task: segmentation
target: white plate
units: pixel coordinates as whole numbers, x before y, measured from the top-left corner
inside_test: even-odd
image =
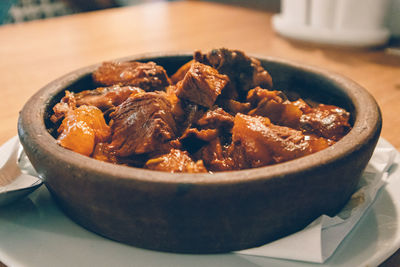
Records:
[[[8,206],[0,208],[0,261],[9,266],[134,266],[238,266],[315,266],[319,264],[241,255],[233,253],[210,255],[188,255],[158,252],[132,247],[103,238],[86,230],[73,222],[60,211],[53,201],[46,188],[42,187],[27,198]],[[398,153],[395,162],[390,171],[390,177],[386,186],[379,192],[375,202],[362,218],[358,224],[340,245],[333,256],[319,266],[377,266],[396,251],[400,246],[400,153]]]

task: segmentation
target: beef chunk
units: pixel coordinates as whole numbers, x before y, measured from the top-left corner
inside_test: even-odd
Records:
[[[168,101],[166,93],[162,92],[147,92],[137,94],[129,97],[125,102],[118,106],[114,112],[110,114],[111,121],[112,137],[111,148],[115,151],[117,156],[124,157],[136,154],[149,153],[158,150],[163,144],[176,137],[176,128],[175,121],[171,112],[172,107],[170,102]]]
[[[330,145],[325,139],[307,135],[305,135],[300,131],[286,127],[274,125],[266,118],[258,116],[254,117],[237,113],[235,117],[234,126],[232,130],[232,138],[231,155],[236,165],[240,168],[247,168],[258,167],[286,161],[304,156],[320,150]]]
[[[230,141],[230,133],[233,125],[233,121],[234,117],[226,112],[220,108],[216,108],[206,111],[204,115],[194,122],[192,126],[197,128],[187,128],[180,139],[185,148],[191,153],[197,152],[202,146],[206,145],[210,142],[216,138],[221,138],[226,142]],[[229,139],[228,141],[225,139]]]
[[[65,96],[61,99],[59,103],[56,104],[53,108],[53,114],[50,118],[50,120],[54,123],[56,123],[60,121],[67,115],[69,111],[74,110],[76,107],[76,100],[74,95],[75,94],[67,90],[65,92]]]
[[[221,108],[216,108],[208,110],[199,120],[197,120],[195,124],[200,127],[208,129],[209,128],[215,129],[222,128],[226,128],[231,129],[233,125],[234,117],[228,113],[226,112]]]
[[[170,86],[170,81],[164,68],[153,62],[149,62],[145,63],[133,61],[134,62],[104,62],[92,75],[94,82],[102,86],[122,85],[138,87],[146,91],[165,91],[165,87]]]
[[[192,154],[197,152],[198,150],[209,142],[218,137],[218,130],[216,129],[205,129],[199,130],[195,128],[188,128],[183,134],[180,138],[180,141],[183,146],[188,152]]]
[[[253,108],[257,107],[261,101],[269,100],[273,100],[278,103],[282,103],[285,99],[286,101],[286,96],[280,91],[275,91],[264,89],[258,86],[248,92],[246,100],[250,103]]]
[[[300,118],[303,114],[301,107],[297,104],[300,103],[306,105],[304,101],[303,102],[299,101],[293,103],[288,100],[285,100],[286,96],[280,91],[271,91],[258,87],[249,91],[247,99],[251,104],[254,108],[247,113],[250,115],[256,115],[268,117],[274,124],[291,127],[297,129],[299,129]]]
[[[176,86],[169,86],[167,89],[167,93],[168,99],[172,105],[172,112],[175,119],[177,123],[178,132],[183,133],[184,131],[192,126],[193,122],[197,121],[206,111],[206,108],[198,105],[187,100],[178,98],[175,93],[176,91]]]
[[[238,113],[235,117],[234,126],[232,130],[232,143],[229,149],[229,153],[238,169],[244,169],[264,166],[273,163],[272,155],[269,147],[268,147],[264,132],[269,132],[268,127],[270,125],[270,121],[266,118],[260,117],[252,117]]]
[[[233,160],[228,154],[227,147],[222,145],[218,136],[202,148],[200,154],[205,166],[206,166],[209,171],[221,171],[234,170],[239,168],[235,165]]]
[[[194,61],[195,60],[192,60],[186,63],[177,70],[171,77],[171,81],[174,85],[175,84],[182,80],[186,74],[189,70],[191,66]]]
[[[93,158],[101,161],[113,163],[118,163],[118,161],[114,151],[111,150],[108,143],[104,143],[100,142],[95,145],[92,155]]]
[[[116,85],[109,87],[100,87],[93,90],[86,90],[75,94],[76,104],[77,106],[86,105],[90,105],[95,106],[101,110],[104,111],[115,106],[119,105],[124,101],[132,94],[143,92],[143,90],[137,87],[127,86],[122,86]]]
[[[144,168],[147,161],[150,159],[157,157],[164,154],[168,154],[171,150],[172,149],[180,149],[183,147],[182,146],[179,141],[180,140],[174,139],[162,144],[155,150],[151,152],[147,153],[139,154],[135,154],[125,157],[117,157],[115,154],[115,151],[111,150],[109,145],[107,149],[102,153],[106,155],[99,155],[102,156],[111,156],[115,155],[116,162],[119,164],[141,168]]]
[[[308,132],[314,133],[320,136],[337,141],[347,134],[350,129],[349,119],[350,115],[348,112],[341,108],[335,106],[320,104],[317,107],[313,108],[306,113],[301,116],[300,121],[300,127],[304,130]]]
[[[194,59],[200,62],[211,66],[218,70],[220,73],[225,74],[230,78],[230,83],[224,93],[225,98],[232,98],[235,100],[243,100],[246,96],[249,90],[258,86],[268,89],[272,88],[272,79],[268,72],[262,67],[260,62],[256,59],[249,57],[243,52],[239,50],[232,50],[224,48],[215,49],[205,55],[198,51],[194,52]]]
[[[189,70],[184,77],[182,81],[177,84],[177,89],[176,93],[179,98],[186,99],[196,104],[206,107],[211,108],[218,96],[224,88],[228,82],[228,76],[219,74],[218,71],[211,67],[198,62],[194,62],[191,66]]]
[[[216,129],[205,129],[199,130],[194,128],[190,128],[185,131],[180,139],[184,140],[188,138],[190,138],[188,139],[195,138],[204,141],[208,142],[214,139],[218,136],[218,130]]]
[[[224,98],[220,98],[217,102],[222,108],[231,114],[241,113],[246,114],[251,110],[251,104],[247,102],[241,102],[231,99]]]
[[[196,162],[192,160],[187,152],[181,150],[175,149],[171,149],[171,151],[167,154],[148,160],[145,165],[146,168],[154,170],[171,172],[172,173],[183,172],[194,173],[207,172],[207,171],[203,164],[202,159]]]

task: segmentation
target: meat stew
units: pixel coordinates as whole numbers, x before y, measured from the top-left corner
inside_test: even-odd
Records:
[[[169,172],[213,172],[246,169],[276,164],[317,152],[330,146],[342,138],[351,128],[349,111],[337,106],[312,102],[301,98],[291,96],[274,89],[271,76],[261,65],[257,59],[248,56],[241,51],[222,48],[213,50],[207,53],[195,52],[192,60],[184,65],[169,77],[166,70],[162,66],[152,62],[104,62],[92,75],[96,87],[75,93],[66,90],[64,97],[53,108],[51,119],[57,129],[57,141],[61,146],[82,154],[103,161],[136,167]]]

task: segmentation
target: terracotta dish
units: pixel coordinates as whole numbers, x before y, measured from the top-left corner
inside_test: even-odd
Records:
[[[105,237],[139,247],[164,251],[187,253],[218,253],[244,249],[261,245],[299,230],[322,214],[334,215],[345,205],[354,190],[364,169],[372,154],[381,131],[381,114],[376,102],[367,91],[347,78],[317,68],[266,57],[257,57],[272,76],[275,89],[296,91],[302,97],[344,108],[351,113],[352,130],[335,144],[317,153],[290,161],[270,166],[237,171],[210,173],[170,173],[123,166],[99,161],[61,147],[50,133],[52,125],[49,120],[52,108],[64,95],[65,90],[76,92],[94,88],[91,74],[100,64],[77,70],[52,82],[37,92],[25,105],[20,115],[18,126],[20,140],[30,160],[56,201],[65,213],[82,226]],[[170,75],[192,58],[190,54],[161,54],[129,57],[118,61],[153,61],[163,66]]]

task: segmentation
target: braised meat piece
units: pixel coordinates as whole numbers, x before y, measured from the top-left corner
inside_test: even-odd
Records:
[[[166,88],[166,91],[167,97],[170,102],[172,106],[172,112],[175,118],[177,118],[184,117],[185,115],[184,107],[183,106],[180,99],[176,96],[176,87],[175,85],[171,85]]]
[[[180,98],[186,99],[196,104],[206,107],[211,108],[218,96],[224,88],[228,82],[228,76],[219,74],[218,71],[211,67],[197,62],[193,62],[190,68],[184,77],[182,81],[177,84],[177,88],[176,95]]]
[[[138,87],[146,91],[165,91],[165,87],[170,86],[170,81],[164,68],[153,62],[144,63],[133,61],[131,62],[105,62],[95,71],[94,71],[92,75],[94,82],[102,86],[123,85]]]
[[[268,165],[273,163],[272,152],[269,146],[267,137],[270,132],[269,127],[271,124],[268,118],[260,117],[253,117],[242,114],[238,114],[235,116],[234,125],[232,131],[232,143],[229,153],[234,160],[235,164],[239,169],[257,167]]]
[[[248,91],[248,93],[246,99],[251,105],[253,108],[257,107],[260,103],[260,102],[268,100],[273,100],[278,103],[282,103],[285,99],[286,101],[286,96],[280,91],[276,91],[264,89],[258,86]]]
[[[301,116],[300,121],[300,127],[304,130],[332,140],[337,141],[347,134],[351,127],[349,123],[350,114],[343,109],[336,106],[320,104],[317,107],[313,108],[306,113]]]
[[[219,136],[211,141],[206,145],[202,148],[200,154],[205,166],[206,166],[209,171],[223,171],[239,169],[239,168],[235,163],[232,158],[228,153],[228,147],[221,144]]]
[[[179,81],[183,80],[184,77],[191,67],[191,66],[194,62],[194,60],[192,60],[186,63],[182,66],[172,75],[170,79],[173,84],[177,84]]]
[[[303,100],[301,98],[291,103],[281,91],[270,91],[258,87],[249,91],[247,99],[254,108],[247,113],[250,115],[256,115],[268,117],[272,123],[293,128],[297,130],[301,130],[306,133],[313,134],[335,141],[337,141],[343,137],[348,132],[351,127],[349,123],[349,113],[343,109],[335,106],[320,104],[315,107],[311,107]]]
[[[59,103],[56,104],[53,108],[53,114],[50,118],[50,120],[54,123],[56,123],[62,119],[67,115],[69,111],[74,110],[76,107],[76,100],[74,95],[75,94],[67,90],[65,92],[65,96],[61,99]]]
[[[248,92],[247,101],[249,101],[254,108],[247,113],[250,115],[257,115],[267,117],[275,124],[286,126],[296,129],[299,129],[300,118],[303,114],[301,107],[299,107],[297,103],[303,103],[306,106],[305,102],[300,102],[300,100],[296,103],[293,103],[288,100],[285,100],[286,96],[280,91],[271,91],[257,87]]]
[[[136,94],[130,97],[116,108],[114,112],[110,114],[112,134],[112,141],[110,146],[115,152],[118,157],[125,157],[136,154],[149,153],[158,150],[163,144],[176,137],[176,128],[175,121],[171,112],[172,107],[170,102],[168,101],[166,93],[162,92],[148,92]]]
[[[113,107],[117,106],[123,102],[132,94],[140,93],[145,91],[137,87],[127,86],[122,87],[118,85],[115,85],[110,87],[100,87],[93,90],[86,90],[75,94],[76,106],[86,105],[90,105],[95,106],[103,111]]]
[[[243,52],[239,50],[232,50],[224,48],[214,49],[210,52],[206,54],[202,54],[199,50],[194,53],[194,59],[200,62],[211,66],[218,70],[219,73],[228,75],[230,83],[224,94],[227,98],[232,98],[235,100],[243,100],[246,96],[249,90],[258,86],[268,89],[272,88],[272,79],[268,72],[262,67],[260,61],[254,58],[249,57]]]
[[[113,163],[118,163],[118,160],[114,151],[111,150],[108,143],[106,143],[100,142],[95,145],[92,155],[93,158],[101,161]]]
[[[173,85],[167,88],[167,99],[171,102],[172,106],[172,113],[177,125],[178,131],[179,133],[183,133],[186,129],[190,128],[195,121],[196,121],[206,112],[207,108],[201,106],[184,99],[178,98],[175,93],[177,87]]]
[[[216,129],[203,129],[199,130],[195,128],[188,128],[183,134],[180,139],[182,140],[195,138],[203,141],[208,142],[214,139],[218,136],[218,130]]]
[[[218,101],[219,106],[220,106],[225,110],[231,114],[241,113],[246,114],[251,110],[251,104],[247,102],[240,102],[232,99],[222,98]]]
[[[303,113],[307,113],[311,111],[312,107],[312,106],[316,106],[318,105],[314,105],[313,101],[307,100],[307,102],[300,98],[296,99],[298,100],[292,102],[292,104],[299,108]],[[311,104],[308,104],[309,103]]]
[[[72,110],[67,113],[58,130],[59,135],[57,139],[57,142],[64,147],[84,155],[89,156],[91,155],[97,142],[104,142],[108,141],[111,132],[109,127],[104,120],[103,113],[97,107],[84,105]]]
[[[214,107],[207,111],[198,119],[193,121],[192,126],[193,128],[187,128],[182,135],[180,139],[183,145],[190,153],[194,153],[209,142],[218,137],[220,137],[224,140],[228,138],[230,143],[231,128],[232,129],[234,117],[222,109],[223,108]]]
[[[171,149],[171,151],[167,154],[151,159],[146,162],[145,167],[149,169],[161,171],[165,171],[173,173],[178,173],[182,172],[195,173],[207,172],[207,170],[204,166],[202,160],[194,161],[192,159],[189,155],[188,152],[176,149]]]
[[[101,87],[91,90],[86,90],[78,93],[74,93],[67,90],[64,97],[53,108],[54,113],[50,119],[54,123],[64,118],[69,111],[81,106],[84,105],[94,106],[98,108],[103,111],[108,110],[120,104],[128,98],[132,94],[143,92],[143,90],[137,87],[126,86],[122,87],[117,85],[109,87]]]
[[[215,129],[226,128],[230,130],[231,129],[233,125],[234,117],[228,113],[226,112],[221,108],[217,107],[218,108],[211,109],[206,112],[202,117],[195,122],[196,125],[202,128],[208,129],[209,128]]]
[[[179,139],[184,149],[188,151],[189,153],[193,154],[195,153],[205,145],[209,142],[218,137],[219,133],[220,132],[216,129],[203,129],[199,130],[195,128],[188,128],[182,135]]]
[[[241,168],[247,168],[258,167],[286,161],[307,155],[327,147],[329,144],[327,140],[313,136],[304,135],[301,131],[282,126],[273,125],[267,118],[258,116],[253,117],[241,114],[236,114],[234,124],[232,131],[232,140],[231,155],[236,164]]]

